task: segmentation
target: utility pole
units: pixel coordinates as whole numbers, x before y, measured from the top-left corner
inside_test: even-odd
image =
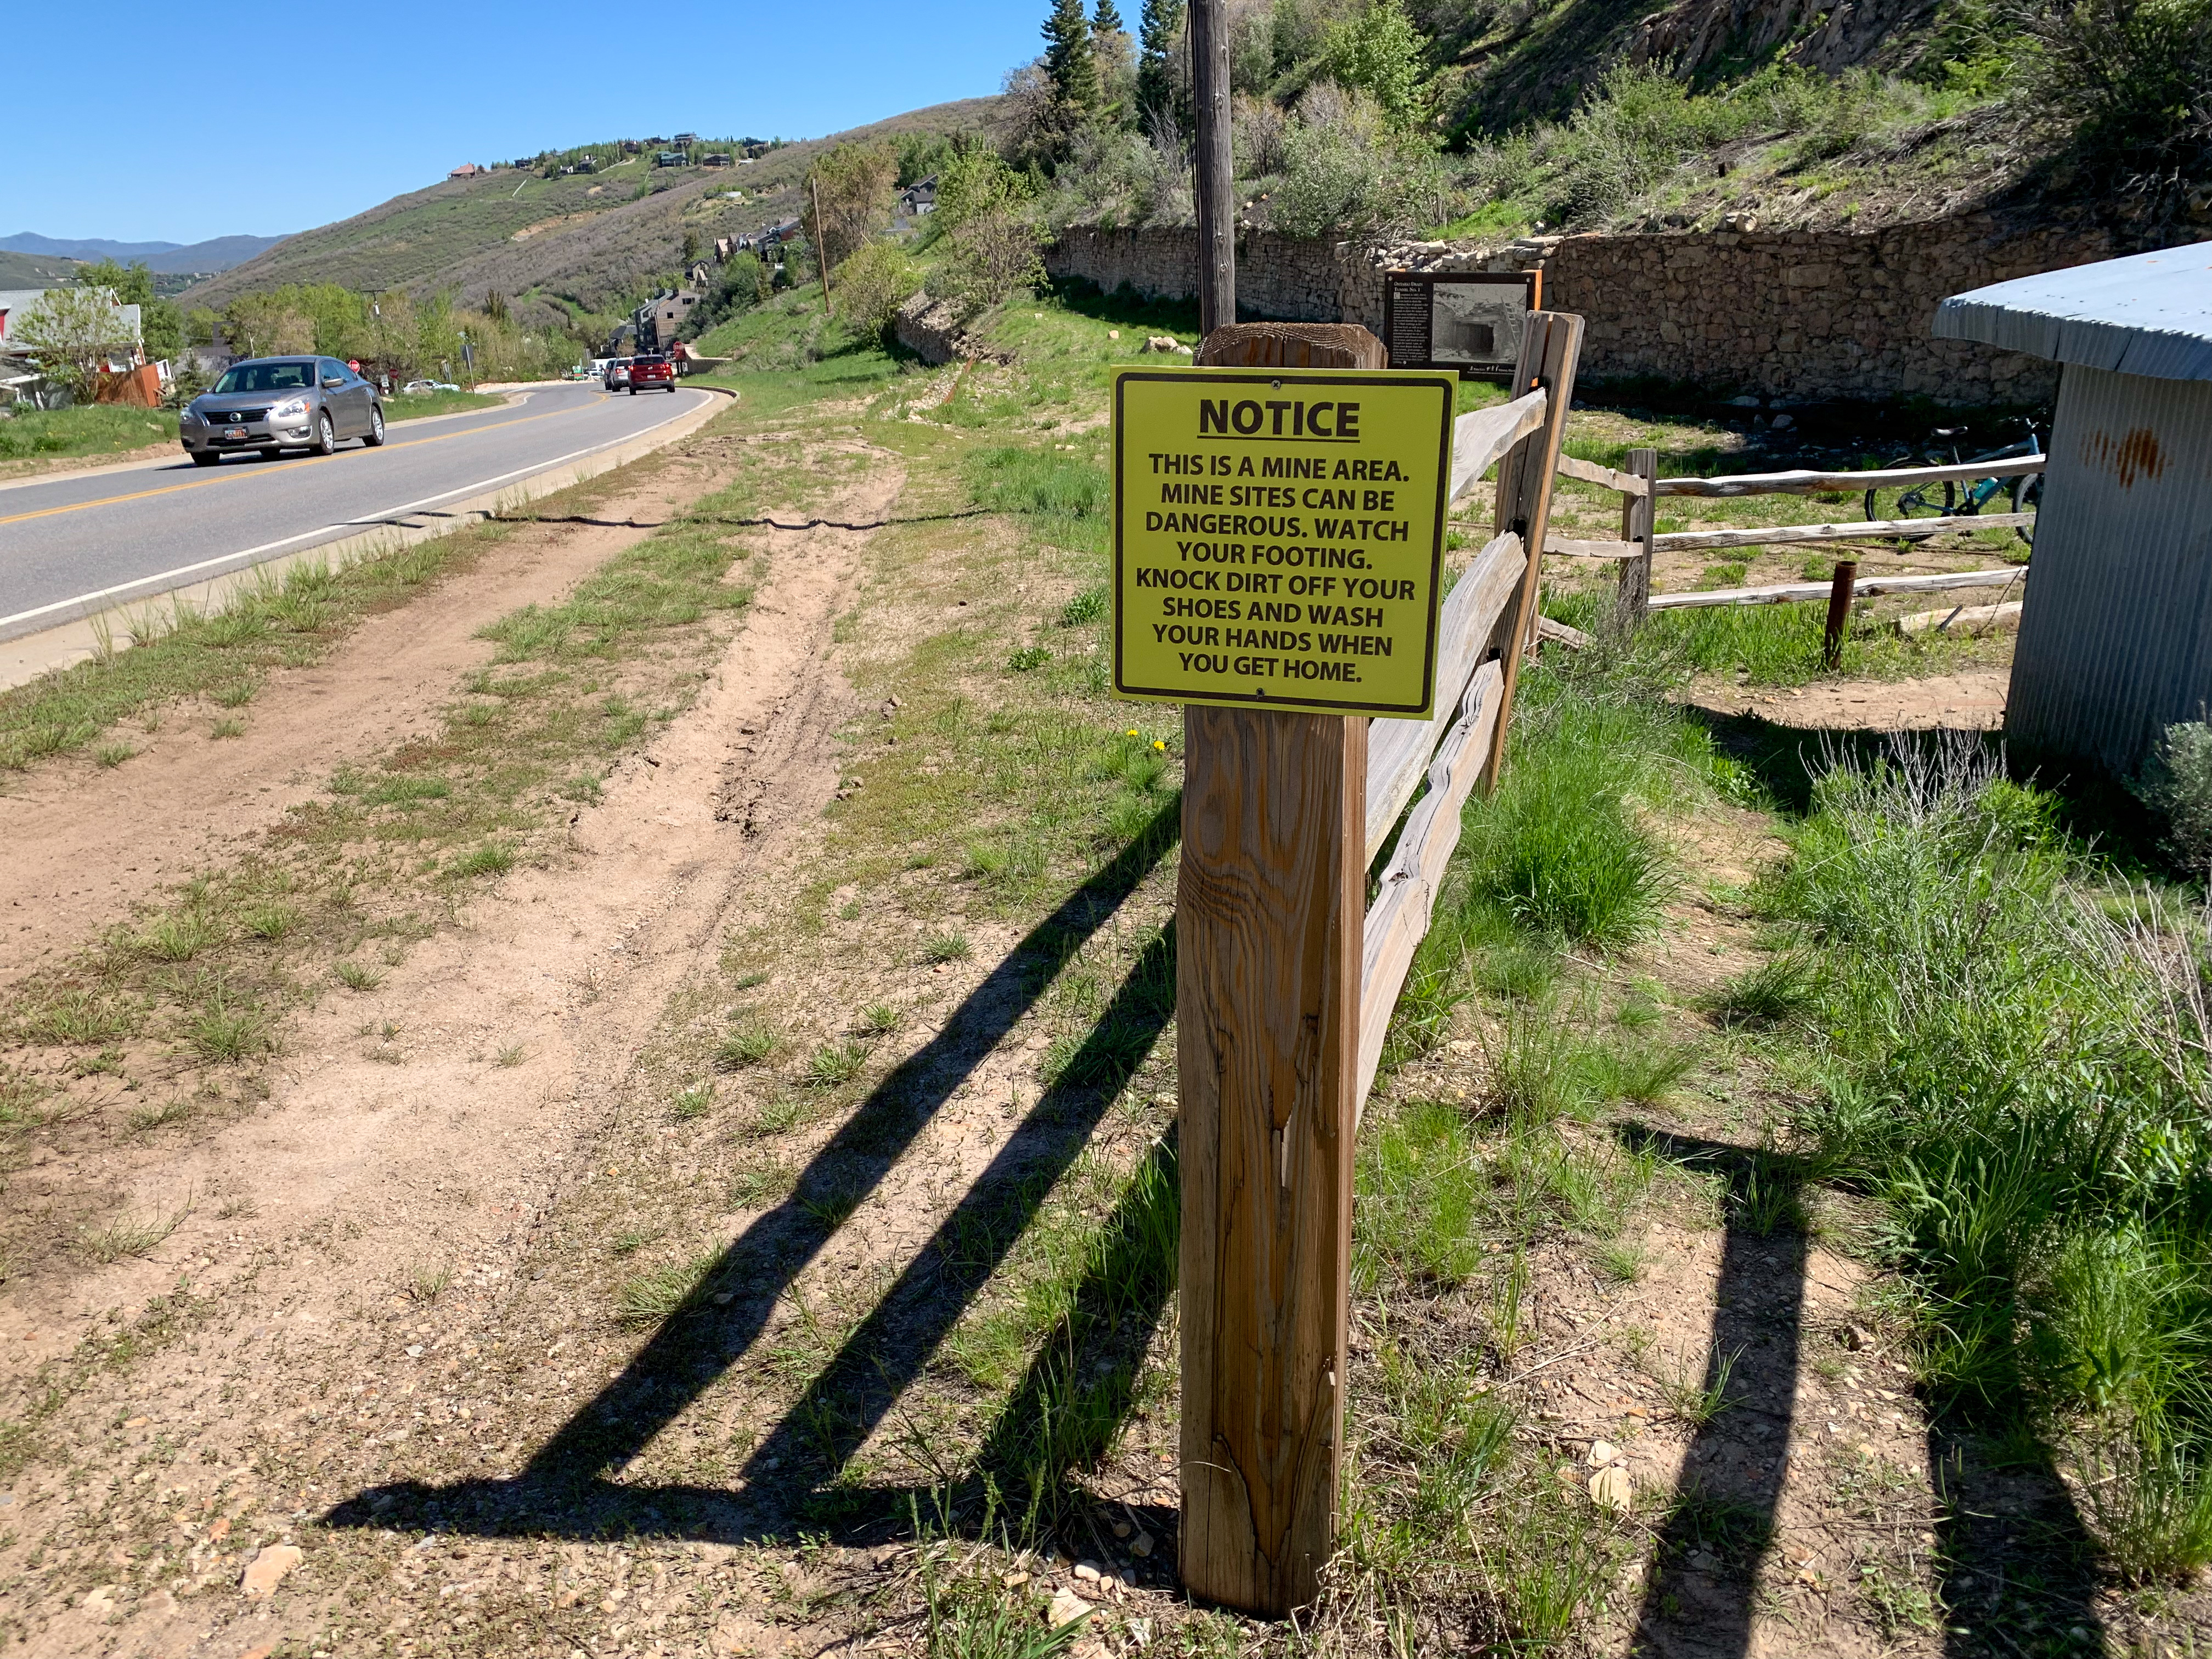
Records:
[[[1231,143],[1229,32],[1224,0],[1191,0],[1186,17],[1194,80],[1196,138],[1194,192],[1200,252],[1199,294],[1202,333],[1237,321],[1236,279],[1236,210]]]
[[[813,208],[815,252],[823,289],[825,314],[831,313],[830,278],[818,191],[818,181],[810,173],[809,188]]]

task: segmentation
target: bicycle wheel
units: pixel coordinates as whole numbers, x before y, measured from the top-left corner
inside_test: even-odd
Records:
[[[1956,484],[1948,481],[1939,484],[1928,484],[1911,487],[1900,494],[1893,516],[1899,519],[1948,516],[1953,514],[1957,500]]]
[[[2022,476],[2014,481],[2012,491],[2012,511],[2017,513],[2039,512],[2043,475],[2039,473]],[[2035,525],[2032,522],[2014,527],[2015,533],[2023,543],[2033,548]]]

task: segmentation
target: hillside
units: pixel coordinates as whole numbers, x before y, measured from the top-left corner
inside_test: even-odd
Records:
[[[419,296],[448,291],[463,305],[478,305],[494,290],[519,301],[518,315],[551,320],[556,312],[608,313],[678,264],[688,232],[705,248],[718,236],[749,232],[797,214],[799,183],[815,155],[841,142],[912,132],[975,131],[988,125],[999,100],[985,97],[929,106],[827,137],[787,144],[750,165],[727,169],[656,169],[641,156],[592,174],[544,179],[532,172],[500,167],[477,179],[442,181],[336,223],[299,234],[262,255],[185,291],[184,304],[219,308],[240,294],[294,283],[331,283],[362,290],[402,288]]]
[[[1247,222],[1301,238],[1441,235],[1501,240],[1531,231],[1865,228],[1983,208],[2038,222],[2094,219],[2140,245],[2186,239],[2212,222],[2211,0],[2055,0],[2023,8],[1990,8],[1981,0],[1672,0],[1654,10],[1649,0],[1279,0],[1232,10],[1231,52],[1237,192]],[[1177,58],[1119,34],[1086,56],[1046,57],[1013,84],[1009,149],[1050,176],[1049,222],[1117,227],[1189,224],[1188,76]]]
[[[52,255],[0,251],[0,290],[46,287],[74,281],[79,266],[76,260]]]

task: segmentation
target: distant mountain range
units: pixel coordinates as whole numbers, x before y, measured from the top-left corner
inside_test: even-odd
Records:
[[[246,262],[285,240],[283,236],[232,235],[184,246],[167,241],[125,242],[102,239],[64,240],[27,232],[0,238],[0,252],[83,260],[112,258],[125,264],[143,261],[153,273],[217,273]]]

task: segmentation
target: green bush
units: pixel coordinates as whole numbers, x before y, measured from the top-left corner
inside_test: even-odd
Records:
[[[1823,1094],[1804,1119],[1823,1160],[1884,1200],[1883,1244],[1918,1289],[1922,1370],[1930,1383],[1973,1407],[2027,1421],[2074,1450],[2106,1553],[2128,1577],[2174,1577],[2212,1560],[2204,1453],[2212,1426],[2212,1038],[2196,921],[2138,892],[2110,907],[2094,890],[2098,871],[2060,839],[2048,801],[1996,777],[1991,758],[1964,744],[1905,750],[1871,769],[1836,769],[1820,780],[1790,862],[1762,890],[1768,913],[1806,928],[1823,968],[1812,993]]]
[[[2014,106],[2030,125],[2060,133],[2099,182],[2109,184],[2173,173],[2179,182],[2203,180],[2212,161],[2212,0],[2060,0],[2030,15],[2014,76]]]
[[[2140,788],[2148,802],[2163,815],[2167,827],[2166,848],[2178,864],[2199,878],[2212,878],[2212,726],[2198,721],[2168,726]]]
[[[918,270],[902,247],[893,242],[880,239],[870,241],[837,267],[833,278],[833,303],[849,327],[856,332],[882,336],[890,329],[901,305],[922,285]]]

